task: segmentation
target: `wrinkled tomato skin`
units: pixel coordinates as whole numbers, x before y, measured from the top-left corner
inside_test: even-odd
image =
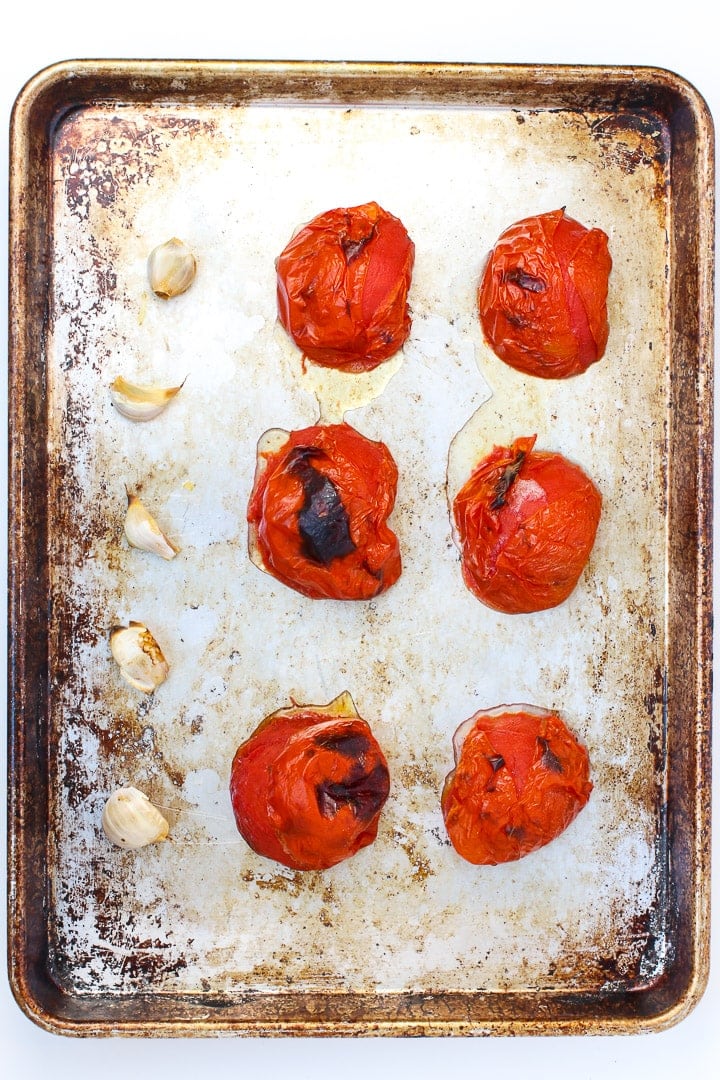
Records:
[[[380,815],[391,787],[387,762],[367,723],[359,717],[336,718],[299,708],[286,715],[273,715],[261,724],[235,754],[231,770],[230,795],[237,828],[250,847],[260,855],[296,870],[324,870],[346,859],[376,839]]]
[[[468,862],[478,865],[494,865],[519,859],[548,844],[563,832],[587,803],[592,789],[587,751],[576,739],[556,713],[533,708],[530,713],[521,706],[509,706],[476,715],[456,757],[456,766],[447,777],[441,798],[441,806],[448,835],[456,851]]]
[[[320,365],[351,372],[370,371],[395,354],[402,346],[410,333],[411,321],[407,303],[414,261],[414,246],[401,221],[372,201],[358,207],[333,209],[314,218],[294,236],[276,261],[278,314],[280,322],[306,357]]]
[[[462,572],[466,585],[485,605],[507,614],[531,613],[552,608],[566,600],[575,588],[592,552],[601,513],[602,498],[596,486],[581,468],[558,454],[533,451],[535,437],[518,439],[509,447],[497,447],[478,465],[454,500],[453,510],[462,559]]]
[[[478,307],[485,338],[495,353],[509,365],[527,374],[550,379],[568,378],[582,373],[604,355],[608,337],[607,300],[609,275],[612,267],[607,235],[601,230],[587,228],[559,210],[525,219],[513,225],[500,237],[487,262],[478,293]]]
[[[286,444],[276,453],[268,456],[266,469],[256,482],[248,507],[248,520],[255,536],[267,571],[285,584],[311,599],[368,600],[385,591],[397,581],[402,570],[399,540],[386,523],[395,503],[398,475],[395,461],[384,443],[369,440],[346,423],[335,425],[319,425],[291,433]],[[309,555],[301,533],[301,515],[307,502],[307,488],[293,463],[298,461],[298,454],[304,454],[314,473],[332,484],[348,530],[347,546],[354,549],[323,562]]]

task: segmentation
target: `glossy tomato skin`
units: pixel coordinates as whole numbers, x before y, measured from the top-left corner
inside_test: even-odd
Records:
[[[396,582],[401,572],[399,540],[386,523],[395,503],[398,471],[389,449],[382,443],[370,440],[345,423],[336,425],[318,425],[288,434],[287,442],[266,460],[264,469],[257,478],[247,511],[252,536],[261,554],[264,569],[295,590],[313,599],[367,600],[383,592]]]
[[[587,803],[592,789],[588,755],[557,713],[523,705],[512,705],[478,713],[458,729],[455,739],[455,767],[447,777],[440,801],[448,835],[457,852],[466,860],[476,865],[494,865],[519,859],[548,844],[562,833]]]
[[[517,439],[510,447],[497,447],[480,462],[454,500],[453,512],[462,555],[462,571],[466,585],[485,605],[507,614],[529,613],[549,609],[563,602],[573,591],[587,563],[594,543],[602,509],[601,493],[582,469],[559,454],[533,451],[535,437]]]
[[[602,230],[587,228],[559,210],[525,219],[513,225],[500,237],[487,262],[478,293],[478,307],[485,337],[495,353],[509,365],[527,374],[552,379],[579,375],[604,354],[608,337],[607,298],[609,277],[612,265],[607,236]]]
[[[237,828],[256,853],[296,870],[324,870],[348,858],[375,840],[381,812],[388,796],[390,783],[386,760],[367,723],[358,716],[329,716],[326,711],[299,707],[270,715],[236,751],[232,766],[230,792]]]
[[[278,311],[280,322],[306,357],[318,364],[350,372],[370,371],[401,349],[410,331],[411,322],[407,302],[414,260],[414,246],[401,221],[373,202],[358,206],[327,211],[299,230],[276,261]]]

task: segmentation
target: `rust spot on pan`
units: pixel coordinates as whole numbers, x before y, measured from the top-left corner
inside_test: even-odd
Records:
[[[669,180],[668,169],[671,136],[666,121],[657,115],[649,112],[622,111],[601,116],[591,121],[589,127],[591,135],[602,149],[607,164],[619,168],[630,177],[639,170],[649,169],[655,173],[655,202],[663,202],[667,196]]]
[[[156,114],[135,121],[116,115],[93,115],[93,109],[74,112],[63,124],[57,143],[57,154],[63,170],[66,201],[70,212],[83,219],[87,218],[93,202],[106,208],[117,203],[124,192],[133,187],[148,183],[152,178],[156,163],[178,135],[191,139],[211,136],[216,128],[212,121],[176,115],[166,117]]]

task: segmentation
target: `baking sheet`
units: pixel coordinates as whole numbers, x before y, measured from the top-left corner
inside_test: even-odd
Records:
[[[397,102],[329,93],[313,67],[292,99],[194,99],[192,77],[167,97],[83,97],[51,129],[47,210],[52,259],[43,365],[46,384],[48,662],[47,743],[46,976],[78,1010],[64,1030],[121,1016],[132,1031],[158,1031],[134,1004],[145,997],[176,1016],[176,1030],[274,1030],[291,995],[289,1030],[408,1030],[422,1023],[407,1004],[422,999],[426,1031],[490,1031],[515,1020],[547,1029],[568,1019],[606,1031],[620,1002],[664,983],[678,959],[676,891],[691,888],[702,901],[704,856],[695,826],[682,836],[693,855],[679,885],[668,857],[672,762],[691,746],[669,719],[668,680],[679,667],[669,531],[677,460],[698,470],[674,435],[676,277],[674,142],[663,110],[534,108],[524,99],[474,102],[426,100],[396,72]],[[363,433],[387,442],[400,468],[399,498],[391,521],[403,551],[403,576],[387,594],[362,605],[306,600],[262,573],[247,559],[245,514],[259,438],[267,427],[295,428],[344,417]],[[255,856],[235,831],[227,790],[233,752],[265,715],[294,701],[323,704],[348,689],[388,756],[393,787],[375,844],[329,872],[297,874]],[[488,444],[526,434],[583,465],[602,491],[605,509],[589,567],[570,601],[550,612],[514,618],[486,610],[464,589],[447,501]],[[297,225],[326,208],[371,200],[401,217],[416,245],[411,336],[400,356],[369,376],[330,376],[306,363],[276,322],[273,261]],[[595,790],[586,809],[557,842],[517,863],[485,869],[463,863],[448,844],[438,804],[456,726],[478,709],[521,700],[558,709],[589,749]],[[504,228],[522,216],[559,208],[608,234],[614,263],[609,300],[610,337],[605,358],[579,378],[554,384],[526,378],[500,364],[484,343],[475,311],[475,292],[486,253]],[[98,826],[103,803],[113,788],[130,782],[146,791],[171,819],[171,842],[137,853],[111,849]],[[171,677],[150,699],[122,684],[108,652],[108,628],[133,618],[148,623],[171,663]],[[188,294],[163,304],[148,290],[145,263],[152,246],[180,235],[199,257],[199,276]],[[126,484],[137,491],[183,552],[169,565],[128,547],[122,536]],[[113,411],[107,386],[115,377],[184,387],[163,416],[135,426]],[[669,1003],[679,1016],[702,983],[702,933],[689,960],[696,989]]]

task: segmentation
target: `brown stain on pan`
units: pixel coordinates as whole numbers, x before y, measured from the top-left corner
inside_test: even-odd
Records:
[[[670,132],[665,118],[654,112],[631,112],[623,111],[594,118],[589,125],[591,135],[601,148],[608,165],[618,167],[631,178],[638,170],[651,169],[656,175],[655,201],[660,202],[666,198],[669,184],[668,167],[670,156]]]
[[[105,208],[116,205],[130,188],[146,184],[151,180],[157,161],[167,153],[168,146],[177,137],[202,140],[211,139],[215,132],[215,124],[189,116],[150,114],[137,120],[131,120],[118,115],[92,117],[92,111],[83,109],[72,114],[63,122],[57,145],[57,157],[65,176],[64,185],[67,204],[72,214],[84,220],[88,218],[93,203]]]

